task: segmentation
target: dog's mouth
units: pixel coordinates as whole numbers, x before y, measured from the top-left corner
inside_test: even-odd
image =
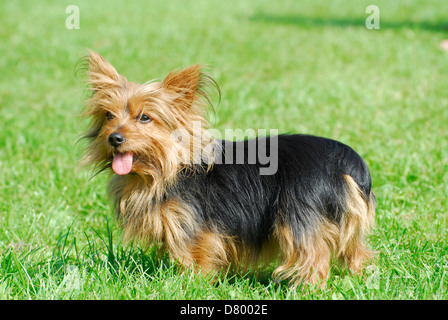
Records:
[[[125,175],[130,173],[132,169],[132,166],[134,161],[134,157],[133,153],[128,151],[129,152],[121,153],[115,153],[113,157],[112,164],[112,169],[116,174],[121,175]]]

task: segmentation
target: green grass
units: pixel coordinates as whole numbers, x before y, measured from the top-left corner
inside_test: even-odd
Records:
[[[0,299],[448,299],[447,169],[448,165],[448,53],[439,50],[439,44],[448,34],[446,1],[322,1],[140,1],[108,3],[104,1],[2,1],[0,5],[0,220]],[[215,286],[201,276],[179,272],[166,257],[159,258],[155,248],[144,251],[137,246],[124,246],[106,194],[107,179],[104,174],[89,180],[91,173],[77,169],[83,144],[76,144],[86,124],[79,117],[85,97],[84,85],[74,74],[75,64],[90,48],[99,51],[132,81],[142,82],[162,77],[172,70],[197,63],[208,64],[210,73],[220,85],[222,97],[214,122],[218,129],[232,128],[277,129],[281,132],[300,132],[330,137],[351,145],[365,158],[371,169],[378,205],[376,226],[369,239],[372,248],[378,252],[376,262],[360,276],[343,275],[337,267],[333,268],[326,290],[305,289],[298,292],[275,282],[267,275],[255,279],[253,274],[230,276]],[[366,17],[365,8],[374,3],[380,8],[381,30],[367,30],[364,25]],[[72,3],[80,8],[80,30],[67,30],[65,8]]]

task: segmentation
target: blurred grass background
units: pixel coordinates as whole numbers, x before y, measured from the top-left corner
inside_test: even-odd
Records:
[[[143,299],[147,298],[170,299],[293,299],[447,299],[447,226],[448,100],[447,89],[448,53],[439,48],[440,41],[448,37],[448,2],[444,1],[317,1],[128,1],[21,1],[0,2],[0,298],[5,299]],[[164,77],[169,71],[198,63],[205,64],[221,88],[222,98],[213,121],[217,129],[233,128],[278,129],[280,133],[297,132],[326,136],[349,144],[365,158],[372,172],[374,190],[378,200],[377,225],[369,240],[378,253],[377,262],[360,277],[344,276],[335,268],[325,291],[294,291],[269,280],[254,280],[251,276],[241,277],[213,286],[199,276],[178,273],[166,258],[159,261],[153,251],[143,252],[137,247],[123,247],[106,193],[106,174],[88,181],[92,174],[77,168],[83,144],[76,144],[86,125],[79,117],[85,97],[84,84],[75,74],[76,64],[88,49],[97,50],[131,81],[141,82]],[[380,10],[380,30],[368,30],[365,26],[366,6],[376,4]],[[66,29],[66,7],[76,5],[80,12],[80,29]]]

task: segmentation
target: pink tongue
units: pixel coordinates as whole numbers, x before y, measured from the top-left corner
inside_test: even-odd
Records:
[[[127,174],[131,171],[132,167],[133,159],[133,155],[131,152],[127,152],[123,154],[116,153],[114,157],[112,164],[112,168],[115,173],[119,175],[125,175]]]

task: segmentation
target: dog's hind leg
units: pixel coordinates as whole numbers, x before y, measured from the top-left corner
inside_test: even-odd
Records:
[[[289,226],[285,225],[276,229],[276,236],[278,240],[281,253],[281,265],[275,270],[273,275],[281,279],[289,278],[292,285],[297,286],[302,282],[314,284],[324,288],[328,277],[332,252],[335,248],[337,243],[337,239],[339,235],[337,226],[327,220],[322,220],[318,228],[303,235],[299,241],[296,240]]]
[[[372,192],[367,196],[363,194],[359,187],[352,177],[348,175],[343,175],[347,185],[348,189],[346,200],[346,211],[342,217],[339,225],[340,233],[337,252],[337,257],[341,258],[346,264],[349,269],[354,272],[359,273],[366,260],[372,257],[372,253],[367,247],[365,243],[365,237],[373,224],[375,212],[375,200]]]

